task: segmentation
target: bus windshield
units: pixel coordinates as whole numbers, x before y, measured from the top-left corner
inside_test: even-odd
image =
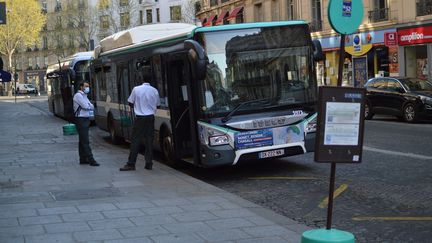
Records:
[[[200,33],[198,40],[203,46],[209,59],[206,78],[199,83],[201,112],[208,117],[222,117],[228,114],[237,113],[246,113],[261,112],[267,108],[285,108],[289,106],[297,107],[301,105],[311,104],[316,101],[316,87],[312,67],[313,63],[312,54],[312,45],[307,27],[303,25],[264,28],[257,28],[208,32]]]

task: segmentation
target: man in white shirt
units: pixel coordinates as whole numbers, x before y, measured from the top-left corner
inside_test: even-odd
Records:
[[[141,140],[145,137],[145,169],[152,170],[154,127],[154,115],[158,106],[160,105],[160,100],[158,91],[147,82],[146,81],[152,78],[149,76],[144,78],[145,82],[141,85],[134,87],[128,100],[129,104],[134,111],[136,116],[133,128],[129,156],[128,161],[124,167],[120,168],[120,171],[126,171],[135,170],[135,166],[140,145]]]
[[[79,85],[79,90],[75,94],[73,98],[73,105],[75,121],[77,129],[79,136],[79,150],[80,164],[88,164],[91,166],[100,166],[93,157],[92,151],[89,142],[89,135],[90,117],[93,116],[94,108],[93,104],[88,99],[87,95],[90,91],[90,86],[88,82],[84,82]]]

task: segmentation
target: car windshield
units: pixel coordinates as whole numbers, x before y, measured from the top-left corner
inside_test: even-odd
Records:
[[[414,78],[409,78],[405,79],[401,79],[402,82],[406,89],[410,90],[411,91],[432,91],[432,83],[428,81]]]
[[[201,112],[209,117],[225,116],[240,113],[259,112],[266,108],[282,109],[287,106],[301,106],[316,101],[316,91],[312,69],[311,57],[312,49],[309,36],[304,28],[299,26],[288,26],[290,27],[254,28],[250,29],[222,31],[205,33],[200,36],[200,41],[205,48],[209,59],[206,78],[203,82],[199,84]]]

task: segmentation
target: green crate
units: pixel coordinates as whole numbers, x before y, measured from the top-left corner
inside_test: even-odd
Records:
[[[67,124],[63,125],[63,134],[66,135],[73,135],[77,134],[77,130],[75,124]]]

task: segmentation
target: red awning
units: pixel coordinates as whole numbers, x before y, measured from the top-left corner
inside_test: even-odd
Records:
[[[233,18],[236,18],[239,13],[243,11],[243,6],[239,7],[236,7],[230,14],[227,18],[227,20],[229,20]]]
[[[207,18],[207,20],[204,24],[203,26],[212,26],[212,23],[214,19],[215,19],[217,15],[215,14],[211,15],[211,16]]]
[[[219,15],[219,16],[216,21],[216,25],[222,25],[224,21],[224,20],[228,14],[228,11],[227,10],[223,10]]]
[[[201,25],[204,26],[205,26],[205,24],[207,20],[207,18],[203,18],[202,20],[201,18]]]

